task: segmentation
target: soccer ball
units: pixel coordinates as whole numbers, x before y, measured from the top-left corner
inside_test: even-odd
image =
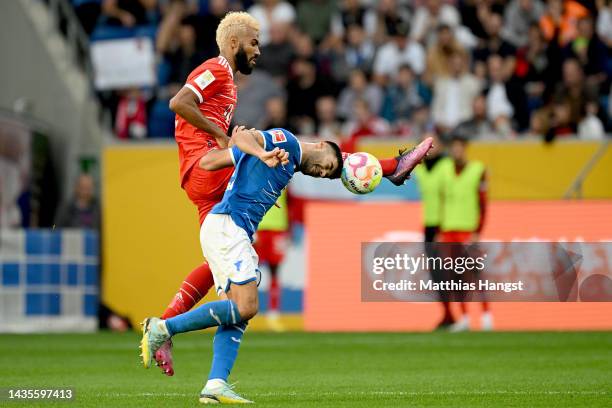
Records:
[[[364,152],[357,152],[349,155],[344,162],[341,177],[341,179],[345,187],[354,194],[366,194],[371,192],[377,187],[381,180],[383,175],[382,168],[378,160],[371,154]]]

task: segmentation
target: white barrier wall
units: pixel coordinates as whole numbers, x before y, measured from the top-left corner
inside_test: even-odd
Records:
[[[0,332],[32,332],[95,331],[98,324],[97,318],[99,286],[99,250],[98,235],[95,231],[71,229],[61,230],[47,230],[5,229],[0,231]]]

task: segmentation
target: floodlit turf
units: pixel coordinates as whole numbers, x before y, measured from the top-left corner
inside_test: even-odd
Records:
[[[419,406],[462,407],[474,406],[493,407],[503,406],[524,407],[612,406],[612,333],[476,333],[454,334],[443,333],[423,334],[300,334],[246,333],[232,379],[241,394],[266,407],[396,407]],[[176,375],[172,378],[163,377],[155,366],[145,371],[138,360],[138,335],[101,333],[93,335],[0,335],[0,387],[74,387],[76,394],[76,402],[38,404],[42,406],[117,407],[179,407],[198,406],[197,397],[209,368],[211,353],[211,334],[180,335],[175,339]]]

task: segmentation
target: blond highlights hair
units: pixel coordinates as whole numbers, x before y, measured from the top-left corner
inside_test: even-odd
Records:
[[[232,36],[240,37],[249,27],[259,32],[259,24],[256,19],[246,12],[228,12],[221,21],[216,31],[216,41],[220,51],[229,43]]]

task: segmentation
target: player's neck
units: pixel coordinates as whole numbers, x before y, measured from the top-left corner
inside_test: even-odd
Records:
[[[232,71],[234,75],[235,73],[236,75],[237,71],[235,60],[232,56],[231,58],[231,54],[227,52],[221,51],[220,54],[221,57],[225,58],[228,62]]]

